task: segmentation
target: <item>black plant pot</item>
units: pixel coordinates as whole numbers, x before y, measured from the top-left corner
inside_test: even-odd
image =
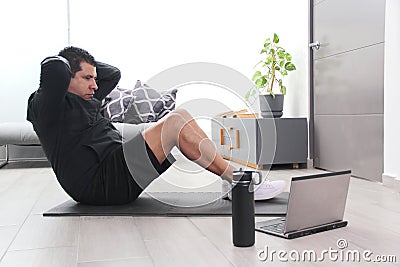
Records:
[[[275,98],[271,95],[259,95],[259,99],[261,115],[264,118],[279,118],[283,115],[283,111],[284,95],[280,94],[275,94]]]

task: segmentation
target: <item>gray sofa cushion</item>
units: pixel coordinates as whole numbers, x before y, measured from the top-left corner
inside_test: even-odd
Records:
[[[36,134],[33,129],[32,124],[28,122],[14,122],[12,123],[0,123],[0,145],[12,144],[15,145],[40,145],[40,142]]]
[[[14,145],[40,145],[40,142],[35,132],[34,131],[31,123],[26,121],[27,122],[0,123],[0,145],[7,145],[5,144]],[[131,139],[141,131],[151,126],[151,123],[141,124],[136,125],[120,123],[113,123],[114,126],[119,130],[123,137],[125,142]]]

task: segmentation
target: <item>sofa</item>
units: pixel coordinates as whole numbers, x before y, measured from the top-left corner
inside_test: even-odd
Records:
[[[24,122],[0,123],[0,146],[5,146],[5,157],[4,161],[0,164],[0,168],[1,168],[8,164],[10,160],[9,155],[9,145],[20,146],[40,146],[40,142],[30,122],[27,121]],[[120,132],[123,137],[123,141],[129,140],[135,136],[138,132],[150,127],[153,123],[130,124],[124,123],[112,123]]]

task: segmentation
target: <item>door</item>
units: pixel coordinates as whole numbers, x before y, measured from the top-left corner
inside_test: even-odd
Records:
[[[312,19],[312,41],[314,45],[318,40],[320,44],[319,50],[315,44],[312,54],[312,76],[313,82],[311,108],[310,112],[313,117],[313,132],[310,136],[313,140],[312,152],[315,167],[330,170],[352,169],[352,175],[372,180],[381,181],[383,170],[383,118],[384,70],[384,31],[385,1],[379,0],[315,0],[310,4]]]

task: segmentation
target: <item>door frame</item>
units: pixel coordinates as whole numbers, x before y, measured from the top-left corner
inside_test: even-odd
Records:
[[[314,161],[315,151],[314,136],[315,132],[314,131],[314,54],[312,48],[309,47],[309,158],[313,163],[314,168]],[[314,8],[314,0],[309,0],[309,40],[308,44],[314,43],[314,26],[313,22]]]

